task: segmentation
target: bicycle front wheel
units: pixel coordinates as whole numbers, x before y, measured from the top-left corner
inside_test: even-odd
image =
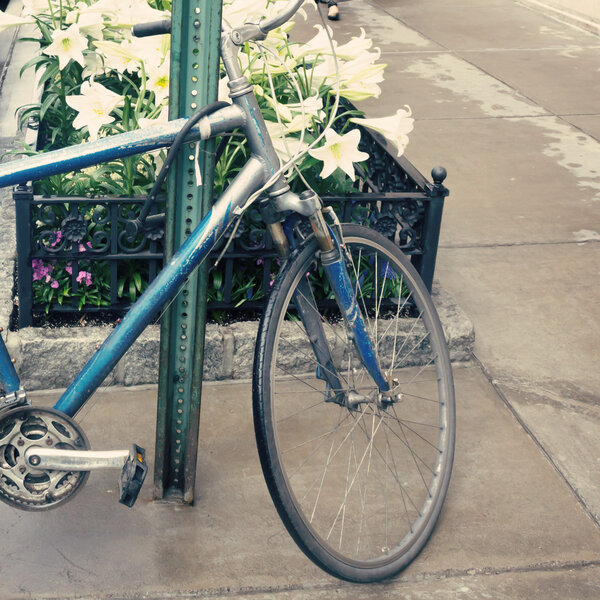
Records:
[[[455,415],[452,373],[444,334],[430,296],[415,269],[395,245],[375,231],[356,225],[343,225],[343,235],[346,246],[346,264],[381,367],[393,377],[393,396],[381,394],[359,359],[346,326],[330,295],[328,283],[319,276],[318,246],[311,236],[291,255],[274,286],[261,322],[255,358],[253,385],[254,420],[259,454],[269,491],[286,528],[307,556],[330,574],[350,581],[369,582],[391,577],[408,565],[425,545],[439,515],[449,483],[454,451]],[[298,294],[306,295],[307,281],[314,296],[310,317],[321,323],[343,391],[333,393],[323,374],[324,365],[319,365],[296,305]]]

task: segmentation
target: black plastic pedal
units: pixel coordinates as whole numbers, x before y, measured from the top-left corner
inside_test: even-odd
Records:
[[[119,502],[129,507],[134,505],[145,479],[148,469],[145,459],[145,450],[134,444],[131,449],[129,456],[123,467],[119,483],[120,497]]]

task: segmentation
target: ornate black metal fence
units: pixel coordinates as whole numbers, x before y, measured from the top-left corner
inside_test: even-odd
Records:
[[[36,314],[108,311],[121,314],[154,278],[162,265],[162,231],[157,229],[132,239],[126,233],[126,222],[135,216],[144,198],[46,198],[34,196],[30,188],[20,187],[14,191],[17,221],[19,328],[31,325]],[[342,222],[358,222],[374,228],[396,243],[410,258],[430,290],[433,279],[444,199],[449,193],[443,185],[446,173],[440,166],[432,170],[432,184],[404,157],[396,158],[381,138],[363,130],[361,149],[369,153],[368,179],[362,190],[344,197],[323,197],[325,203],[334,207]],[[251,209],[242,223],[216,269],[212,271],[209,280],[209,312],[261,310],[277,270],[278,259],[256,209]],[[210,256],[214,262],[226,242],[224,238]]]

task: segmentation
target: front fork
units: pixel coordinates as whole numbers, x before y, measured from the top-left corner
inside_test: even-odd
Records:
[[[339,308],[343,316],[348,331],[348,335],[352,340],[364,366],[382,393],[391,392],[391,377],[381,370],[373,342],[368,332],[365,316],[361,313],[353,286],[344,259],[343,240],[339,240],[325,222],[320,200],[315,195],[315,210],[308,217],[320,250],[321,264],[333,291]],[[307,277],[301,277],[294,295],[294,301],[307,333],[318,363],[317,377],[328,382],[332,394],[328,400],[341,404],[347,403],[346,392],[341,382],[328,345],[320,315]],[[269,225],[270,231],[276,247],[283,258],[287,258],[289,251],[289,245],[281,224],[277,222]]]

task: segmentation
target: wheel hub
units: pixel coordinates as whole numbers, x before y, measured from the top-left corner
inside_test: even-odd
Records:
[[[82,450],[88,449],[89,445],[85,436],[75,422],[65,415],[52,409],[23,407],[0,412],[0,500],[14,507],[27,510],[46,510],[68,501],[84,484],[89,472],[47,470],[38,469],[26,460],[26,451],[40,447],[47,448]]]

